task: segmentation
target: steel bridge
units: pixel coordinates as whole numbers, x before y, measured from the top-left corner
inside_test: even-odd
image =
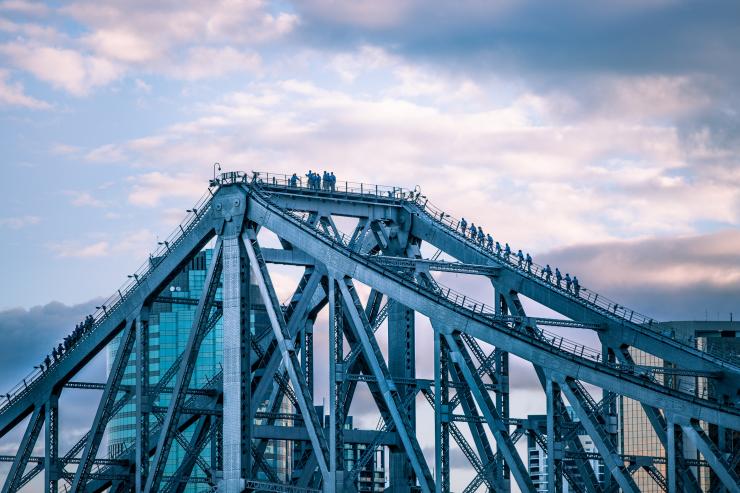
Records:
[[[546,454],[546,490],[588,492],[639,491],[634,475],[644,470],[662,491],[704,492],[696,468],[711,470],[714,491],[739,492],[740,358],[731,351],[701,350],[694,341],[682,340],[651,319],[584,287],[577,291],[557,285],[540,266],[492,249],[461,231],[457,220],[435,207],[417,190],[344,182],[328,187],[304,187],[283,174],[230,172],[219,175],[176,231],[98,311],[68,347],[3,397],[0,407],[0,439],[16,428],[23,434],[16,455],[0,456],[11,465],[1,493],[43,483],[46,492],[319,491],[356,491],[359,475],[381,449],[388,456],[388,491],[450,491],[452,452],[463,455],[476,474],[464,491],[537,490],[516,443],[530,436]],[[156,382],[150,378],[149,316],[154,306],[163,303],[191,304],[193,319],[185,349]],[[68,450],[59,450],[59,397],[68,388],[102,391],[90,430]],[[509,355],[531,362],[544,394],[548,413],[539,421],[510,415]],[[666,453],[657,457],[625,454],[620,448],[618,403],[621,396],[637,402]],[[207,246],[213,249],[200,298],[175,299],[166,288],[179,271]],[[201,386],[192,385],[201,343],[219,322],[223,332],[221,369]],[[416,318],[418,314],[430,319],[434,348],[434,379],[416,378]],[[135,409],[135,440],[113,453],[102,451],[106,429],[125,405]],[[481,277],[492,289],[492,299],[480,302],[439,283],[435,271]],[[360,384],[366,387],[380,418],[376,429],[354,429],[346,424]],[[316,341],[328,341],[328,406],[315,406],[323,397],[314,390],[314,334],[321,332]],[[115,339],[117,347],[106,382],[82,382],[74,377]],[[289,302],[281,305],[268,264],[290,265],[303,270]],[[293,455],[291,475],[281,479],[266,456],[267,447],[276,440],[288,442]],[[596,333],[600,345],[592,348],[557,335],[560,327]],[[528,317],[521,300],[524,296],[560,314],[560,318]],[[249,324],[255,302],[262,303],[269,322],[266,331],[254,334]],[[658,357],[662,365],[640,365],[633,357],[636,350]],[[434,422],[419,423],[416,406],[431,406]],[[263,229],[277,235],[280,247],[260,245]],[[434,435],[433,455],[426,455],[418,437]],[[344,235],[339,218],[355,218],[356,226]],[[348,461],[345,452],[350,445],[358,445],[363,454]],[[167,465],[173,447],[184,451],[178,464]],[[578,435],[589,435],[597,451],[586,451]],[[134,384],[124,382],[127,366],[135,366]],[[317,315],[327,308],[329,325],[317,324]],[[422,245],[429,244],[438,253],[423,259]],[[604,474],[598,475],[593,462],[602,462]],[[378,338],[387,327],[387,345]]]

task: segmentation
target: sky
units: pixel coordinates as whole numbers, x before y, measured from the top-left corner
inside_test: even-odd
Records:
[[[513,246],[579,276],[582,284],[658,319],[724,319],[740,311],[740,126],[739,3],[731,1],[626,0],[618,2],[502,0],[498,1],[379,0],[335,1],[190,0],[147,2],[138,0],[37,2],[2,0],[0,4],[0,261],[0,387],[10,387],[88,310],[117,289],[205,192],[216,161],[226,170],[257,170],[303,174],[309,169],[334,171],[339,179],[420,188],[439,208],[472,221]]]

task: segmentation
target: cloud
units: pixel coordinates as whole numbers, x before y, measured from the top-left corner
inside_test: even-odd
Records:
[[[48,103],[30,96],[25,93],[23,85],[18,82],[13,83],[9,81],[9,73],[5,70],[0,69],[0,105],[17,106],[33,109],[50,109],[52,106]]]
[[[105,86],[129,74],[162,74],[179,80],[190,80],[221,76],[236,72],[252,73],[260,67],[261,58],[255,47],[277,40],[292,32],[299,20],[295,14],[274,9],[259,0],[210,2],[192,0],[166,4],[148,4],[143,8],[134,8],[125,1],[109,2],[104,5],[90,1],[73,2],[54,10],[53,20],[63,23],[77,22],[81,29],[61,33],[52,27],[0,19],[0,31],[15,33],[18,37],[0,44],[0,53],[16,68],[30,73],[38,79],[78,97],[87,95],[96,88]],[[9,1],[0,5],[5,10],[39,14],[52,12],[49,8],[34,9],[32,4],[20,1]],[[169,19],[163,25],[161,19]],[[33,100],[26,99],[27,106]]]
[[[128,197],[129,202],[134,205],[148,207],[153,207],[158,205],[163,199],[173,197],[190,197],[197,198],[204,190],[204,179],[195,175],[181,173],[169,175],[158,172],[153,172],[132,177],[130,180],[133,184],[132,189]]]
[[[0,334],[3,341],[12,341],[12,344],[0,344],[0,388],[6,391],[19,382],[21,378],[32,370],[34,364],[38,364],[51,349],[52,345],[57,343],[74,328],[75,324],[83,319],[85,315],[93,312],[100,298],[76,305],[68,306],[58,302],[51,302],[42,306],[35,306],[28,309],[16,308],[0,311]]]
[[[0,10],[35,16],[43,16],[48,14],[50,10],[47,6],[39,2],[33,2],[25,0],[6,0],[0,3]]]
[[[48,244],[49,249],[55,253],[59,257],[86,258],[107,256],[110,251],[110,245],[108,241],[87,242],[71,241],[61,241]]]
[[[230,46],[220,48],[194,47],[188,50],[184,62],[172,65],[167,70],[168,74],[178,79],[193,80],[207,78],[216,78],[235,72],[255,72],[260,66],[262,60],[256,52],[242,52]]]
[[[101,208],[106,206],[105,202],[102,201],[92,196],[89,192],[75,191],[66,191],[65,195],[69,196],[71,200],[71,204],[77,207],[88,207]]]
[[[0,218],[0,227],[3,227],[16,230],[31,225],[37,224],[41,221],[41,217],[30,215],[24,215],[24,216]]]
[[[378,44],[406,57],[444,65],[451,69],[491,73],[505,71],[513,74],[550,72],[562,75],[595,71],[634,73],[674,72],[680,70],[726,73],[734,71],[732,46],[737,44],[738,34],[730,20],[738,17],[740,8],[732,2],[714,1],[700,5],[676,1],[628,2],[597,4],[581,0],[543,4],[527,1],[488,2],[479,0],[456,2],[409,0],[401,2],[382,2],[382,7],[377,8],[377,2],[354,2],[349,6],[330,0],[311,0],[295,5],[302,18],[299,33],[307,43],[315,43],[323,48],[342,50],[365,43]]]
[[[577,273],[582,285],[657,319],[670,320],[683,319],[702,320],[708,317],[715,320],[719,311],[721,319],[728,319],[730,312],[740,313],[740,305],[740,230],[733,229],[704,234],[687,236],[595,243],[562,248],[546,253],[536,260],[560,267],[563,272]]]
[[[83,156],[86,161],[98,163],[108,163],[124,161],[126,160],[126,156],[123,150],[118,146],[114,144],[106,144],[90,150]]]
[[[11,42],[0,45],[0,54],[4,55],[9,58],[14,66],[29,72],[39,79],[48,83],[57,88],[62,89],[76,96],[86,95],[92,88],[107,84],[116,79],[123,73],[123,68],[104,58],[85,55],[72,49],[40,45],[29,42]]]
[[[327,89],[308,79],[283,79],[249,84],[245,89],[199,105],[193,118],[136,139],[111,145],[117,155],[152,171],[131,180],[130,203],[153,207],[164,197],[198,197],[209,173],[207,164],[219,160],[226,169],[262,168],[264,163],[280,163],[279,171],[292,172],[319,162],[342,178],[372,183],[419,184],[430,199],[458,218],[477,210],[474,220],[497,238],[525,246],[534,253],[559,245],[623,238],[691,234],[699,224],[709,221],[735,226],[740,220],[738,176],[736,156],[726,152],[720,163],[726,177],[718,181],[718,170],[698,165],[694,153],[706,151],[705,140],[685,141],[671,119],[707,104],[690,79],[657,77],[617,79],[603,85],[602,99],[616,101],[615,106],[592,104],[589,94],[581,101],[558,93],[540,94],[521,89],[504,103],[488,95],[498,87],[488,87],[485,92],[465,78],[449,77],[417,67],[410,67],[390,57],[382,63],[399,76],[376,90]],[[629,87],[637,88],[631,110],[618,112]],[[363,48],[357,57],[383,58]],[[365,83],[362,70],[355,76],[355,84]]]
[[[129,255],[133,254],[136,259],[142,260],[154,245],[156,236],[148,228],[139,230],[117,232],[111,235],[101,234],[89,235],[88,240],[65,240],[48,243],[47,248],[61,258],[90,258]]]

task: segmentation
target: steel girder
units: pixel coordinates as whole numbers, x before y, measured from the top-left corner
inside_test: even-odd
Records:
[[[203,292],[194,316],[193,326],[185,349],[183,361],[178,372],[175,387],[159,437],[156,452],[151,464],[144,491],[146,493],[154,493],[158,491],[166,462],[172,445],[174,431],[182,411],[182,404],[186,395],[186,390],[190,385],[191,376],[194,370],[200,344],[205,336],[207,324],[215,296],[222,267],[222,263],[220,259],[222,252],[222,241],[219,237],[216,243],[212,260],[207,273]]]
[[[521,328],[508,326],[440,297],[435,293],[425,289],[398,274],[352,253],[342,245],[322,235],[302,221],[291,216],[253,192],[249,210],[250,219],[280,233],[286,239],[319,260],[333,265],[335,270],[352,276],[363,283],[385,292],[405,305],[433,319],[445,320],[462,327],[471,335],[526,359],[543,367],[551,367],[569,374],[578,374],[580,378],[602,388],[611,389],[640,401],[672,411],[689,412],[701,419],[734,429],[740,428],[740,411],[705,399],[700,399],[641,378],[607,364],[581,357],[555,347],[545,341],[532,340]]]
[[[324,481],[330,482],[328,462],[328,447],[321,423],[312,404],[312,398],[309,394],[300,365],[295,353],[295,343],[286,330],[286,324],[264,261],[259,252],[256,236],[253,232],[247,231],[242,238],[256,282],[259,287],[281,355],[292,385],[295,390],[299,407],[305,421]]]
[[[351,284],[347,284],[346,280],[338,283],[342,294],[342,299],[350,316],[350,324],[357,338],[362,345],[364,356],[370,366],[370,370],[377,380],[382,395],[413,469],[420,482],[422,490],[426,493],[431,493],[434,489],[434,482],[415,435],[402,411],[403,409],[402,402],[396,387],[391,378],[383,356],[373,336],[373,332],[354,290],[350,291]]]
[[[124,331],[124,340],[136,342],[136,355],[145,354],[147,302],[173,303],[157,291],[193,252],[218,233],[217,250],[226,237],[237,235],[264,299],[272,327],[268,339],[260,335],[246,345],[250,360],[243,367],[259,374],[246,388],[265,397],[271,391],[268,412],[257,411],[255,402],[247,405],[251,450],[255,467],[243,469],[242,476],[261,470],[271,478],[267,484],[248,478],[251,487],[282,488],[262,455],[268,440],[285,439],[300,443],[310,442],[318,453],[303,453],[301,475],[293,480],[295,487],[312,485],[317,467],[326,488],[344,488],[352,482],[338,459],[343,443],[366,443],[370,451],[379,446],[403,449],[423,490],[449,490],[449,444],[450,433],[478,474],[465,491],[472,491],[483,483],[501,490],[506,464],[524,490],[528,476],[513,446],[521,432],[507,433],[512,422],[504,413],[506,352],[520,355],[556,379],[554,383],[570,401],[623,488],[635,490],[629,474],[641,466],[660,484],[674,489],[695,479],[675,474],[683,458],[668,454],[669,470],[666,479],[652,466],[633,462],[625,468],[599,417],[605,406],[594,402],[574,377],[639,400],[653,415],[656,431],[663,430],[664,443],[670,448],[679,430],[692,439],[725,485],[734,486],[733,459],[728,460],[695,421],[682,421],[686,411],[729,428],[736,426],[733,408],[721,409],[700,400],[691,401],[619,371],[619,367],[566,357],[535,337],[522,346],[521,333],[538,334],[537,323],[548,324],[548,320],[488,318],[440,298],[441,289],[427,271],[440,270],[493,276],[502,287],[541,300],[550,289],[432,224],[409,202],[382,199],[336,200],[309,215],[309,231],[251,187],[222,187],[211,202],[221,204],[244,197],[242,210],[253,221],[248,228],[265,226],[279,236],[284,249],[261,249],[251,228],[240,236],[241,220],[233,221],[225,212],[202,214],[196,226],[158,262],[123,304],[96,328],[95,335],[73,350],[67,361],[33,384],[40,408],[23,395],[0,411],[0,432],[4,433],[29,413],[49,428],[44,463],[25,471],[30,455],[19,450],[12,481],[6,483],[3,491],[13,491],[44,470],[47,491],[53,491],[59,477],[73,482],[73,487],[96,492],[106,485],[114,492],[144,484],[147,491],[183,489],[196,463],[202,469],[222,469],[219,417],[224,411],[195,403],[159,409],[150,406],[150,397],[172,390],[172,401],[193,394],[182,368],[197,355],[197,344],[190,344],[182,357],[177,383],[173,389],[147,384],[147,365],[137,357],[137,385],[123,389],[114,366],[91,431],[61,459],[57,459],[56,391],[69,383],[69,378],[114,336]],[[451,360],[440,355],[436,363],[441,370],[433,383],[391,370],[379,349],[373,333],[393,307],[417,311],[448,327],[460,327],[461,332],[447,332],[435,342]],[[311,332],[306,330],[318,309],[314,295],[321,284],[332,312],[335,378],[328,430],[313,409]],[[106,420],[132,398],[137,408],[137,446],[124,453],[122,463],[91,474],[90,470]],[[631,346],[646,328],[623,323],[626,328],[613,327],[623,322],[555,292],[544,303],[565,314],[581,311],[570,326],[606,332],[605,342],[623,334]],[[415,438],[413,419],[407,408],[420,388],[433,406],[438,429],[447,428],[436,437],[436,485]],[[357,381],[367,382],[386,425],[382,433],[343,429]],[[666,360],[684,355],[690,372],[733,374],[733,366],[652,334],[641,343]],[[271,262],[308,267],[291,304],[280,307],[265,264]],[[406,255],[404,244],[418,251],[418,238],[438,245],[461,260],[460,266],[405,257],[375,261],[378,252]],[[182,444],[187,456],[174,476],[165,476],[160,468],[172,441]],[[344,238],[331,215],[337,210],[360,218],[350,239]],[[310,209],[317,203],[313,198],[284,195],[270,198],[293,209]],[[201,335],[222,307],[211,298],[204,319],[200,298],[197,310]],[[374,289],[366,308],[360,303],[351,279],[356,279]],[[498,453],[488,452],[480,430],[485,419],[498,443]],[[480,456],[460,433],[455,420],[468,421]],[[253,425],[253,419],[293,419],[296,427]],[[300,417],[277,412],[286,397],[301,411]],[[39,433],[29,424],[23,441],[33,447]],[[208,438],[211,442],[211,466],[199,457]],[[497,348],[490,356],[482,352],[475,339],[490,343]],[[552,419],[548,440],[557,441],[559,419]],[[147,426],[151,412],[162,419],[162,427]],[[192,441],[185,440],[181,432],[196,423]],[[107,388],[127,392],[122,398],[106,396]],[[63,470],[65,464],[81,464],[74,475]],[[147,436],[159,437],[156,446],[149,445]],[[446,393],[450,387],[458,390],[451,400]],[[562,406],[561,400],[552,398],[553,409]],[[461,406],[464,415],[453,415],[455,406]],[[390,298],[382,309],[383,294]],[[563,470],[572,483],[572,471]],[[482,383],[484,374],[493,384]],[[341,342],[349,344],[345,355]],[[496,391],[496,403],[488,394]]]
[[[25,392],[14,398],[11,403],[0,410],[0,439],[25,417],[33,412],[37,402],[42,402],[56,390],[62,386],[104,349],[107,345],[125,326],[125,320],[132,314],[137,313],[139,309],[150,297],[158,295],[171,277],[175,275],[182,266],[210,240],[215,233],[215,223],[205,208],[176,243],[170,244],[167,256],[151,260],[151,266],[145,277],[139,277],[124,299],[107,311],[107,316],[95,324],[95,328],[74,346],[65,357],[55,364],[38,379],[29,384]]]
[[[123,377],[133,349],[136,336],[136,321],[130,321],[123,333],[117,353],[113,362],[107,384],[97,410],[82,456],[80,463],[76,471],[72,487],[74,491],[80,490],[82,485],[86,483],[103,436],[105,428],[113,414],[112,413]]]
[[[8,474],[3,488],[2,493],[14,493],[18,489],[30,456],[37,440],[44,422],[45,412],[45,405],[40,405],[35,408],[22,438],[18,452]]]
[[[391,197],[381,197],[370,194],[316,194],[306,189],[259,184],[259,188],[269,190],[273,202],[279,207],[308,211],[322,209],[341,215],[378,218],[397,218],[402,211],[408,212],[412,220],[410,234],[449,254],[463,263],[501,268],[500,280],[508,287],[572,319],[602,324],[614,333],[615,338],[668,361],[681,362],[688,367],[723,371],[730,376],[740,377],[740,364],[708,354],[614,313],[606,311],[585,300],[571,297],[545,283],[535,275],[515,267],[484,248],[475,246],[453,230],[441,223],[417,202]]]

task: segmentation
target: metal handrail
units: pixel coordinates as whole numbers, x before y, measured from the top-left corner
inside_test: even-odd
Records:
[[[343,195],[358,195],[362,196],[373,195],[384,199],[392,198],[414,206],[435,221],[445,226],[453,233],[465,239],[468,243],[490,256],[516,269],[550,288],[558,289],[562,294],[589,306],[603,315],[650,330],[657,336],[726,360],[734,364],[740,363],[740,355],[731,348],[724,350],[714,347],[697,348],[695,336],[687,339],[695,345],[688,344],[683,340],[677,339],[673,331],[660,331],[656,320],[626,307],[588,288],[581,287],[577,295],[574,290],[567,290],[552,277],[550,283],[546,279],[543,266],[532,262],[528,267],[519,267],[517,257],[513,252],[508,256],[503,252],[499,255],[469,237],[466,231],[460,232],[460,220],[430,202],[417,186],[413,191],[405,188],[346,181],[337,182],[334,190],[326,189],[312,189],[305,186],[303,176],[299,176],[298,186],[290,186],[290,175],[257,171],[252,173],[252,179],[273,189],[277,187],[288,191],[309,190],[320,194]]]
[[[43,371],[37,367],[31,372],[18,384],[3,396],[3,400],[0,404],[0,413],[4,412],[11,404],[31,390],[40,379],[52,368],[69,357],[69,353],[91,334],[101,323],[114,313],[131,294],[132,290],[146,279],[149,274],[162,262],[172,248],[178,245],[208,211],[210,206],[210,199],[213,194],[209,189],[196,203],[180,224],[158,247],[149,257],[149,260],[140,266],[129,279],[92,314],[94,322],[92,328],[82,333],[75,345],[66,350]]]
[[[740,363],[740,355],[731,349],[721,351],[714,348],[710,350],[697,348],[676,338],[673,331],[659,331],[658,323],[655,319],[639,313],[589,289],[581,286],[578,294],[559,285],[555,277],[551,275],[551,282],[547,281],[544,267],[534,262],[529,265],[520,266],[515,252],[507,255],[502,251],[500,255],[469,237],[469,235],[460,231],[460,221],[428,201],[413,200],[409,202],[433,220],[447,227],[451,232],[464,239],[475,248],[498,261],[502,261],[510,267],[551,288],[558,289],[561,294],[591,306],[602,314],[649,329],[658,336],[729,361],[733,363]],[[696,343],[696,337],[688,337],[689,341]]]
[[[259,181],[253,180],[252,184],[255,190],[261,191],[260,197],[268,206],[277,210],[283,217],[294,222],[303,229],[308,229],[334,246],[343,249],[350,258],[370,266],[388,276],[396,279],[407,285],[413,283],[413,289],[420,291],[427,291],[432,295],[443,298],[457,308],[465,310],[468,316],[506,325],[508,329],[532,339],[532,334],[524,323],[508,324],[499,320],[493,308],[449,288],[443,288],[441,292],[433,292],[416,283],[412,279],[390,269],[366,256],[360,255],[348,248],[346,242],[347,236],[340,232],[340,237],[330,235],[305,222],[303,218],[279,207],[266,194]],[[567,354],[574,360],[589,360],[609,368],[619,373],[645,377],[649,381],[663,388],[670,393],[678,392],[685,398],[689,398],[693,400],[710,401],[714,400],[707,386],[699,391],[696,386],[672,388],[666,386],[656,378],[650,376],[650,372],[635,371],[636,367],[602,360],[601,351],[544,330],[536,329],[536,340],[546,345],[550,350]]]

